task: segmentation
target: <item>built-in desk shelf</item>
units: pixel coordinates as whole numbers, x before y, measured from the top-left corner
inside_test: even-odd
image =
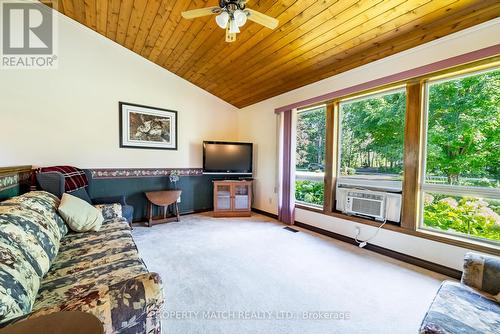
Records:
[[[222,217],[251,216],[252,187],[252,181],[246,180],[225,180],[221,181],[213,181],[214,187],[214,217]]]

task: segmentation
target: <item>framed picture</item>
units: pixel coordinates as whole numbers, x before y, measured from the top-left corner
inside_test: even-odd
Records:
[[[119,102],[120,134],[120,147],[154,149],[160,149],[177,150],[177,111],[169,110],[123,102]]]

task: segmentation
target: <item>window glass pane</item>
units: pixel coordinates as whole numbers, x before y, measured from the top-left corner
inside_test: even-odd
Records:
[[[500,71],[496,70],[488,72],[477,73],[427,84],[427,123],[424,184],[422,227],[473,238],[480,238],[495,242],[500,241],[500,107]]]
[[[405,121],[406,99],[405,89],[365,97],[351,101],[341,102],[340,107],[341,122],[340,127],[340,161],[338,186],[358,186],[371,187],[380,189],[400,191],[402,186],[403,156],[404,127]]]
[[[296,168],[295,195],[297,201],[312,205],[323,206],[324,190],[325,147],[326,125],[326,107],[322,106],[317,108],[297,112],[296,139]]]
[[[499,187],[500,169],[500,94],[500,71],[494,71],[431,84],[428,87],[428,115],[426,169],[425,183],[442,184],[489,187]]]

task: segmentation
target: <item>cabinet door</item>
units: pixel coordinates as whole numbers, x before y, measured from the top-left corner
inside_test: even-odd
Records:
[[[215,201],[215,210],[220,211],[231,210],[231,186],[226,184],[216,184],[215,187],[216,187],[215,196],[216,196]]]
[[[245,183],[246,184],[234,184],[233,187],[233,206],[234,210],[242,210],[246,211],[250,210],[250,193],[251,189],[249,184]]]

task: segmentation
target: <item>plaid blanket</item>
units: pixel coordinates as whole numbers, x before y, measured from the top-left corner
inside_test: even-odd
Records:
[[[52,166],[50,167],[45,167],[37,169],[36,173],[51,172],[59,172],[64,175],[65,181],[65,192],[69,192],[88,186],[88,181],[84,171],[75,167],[69,166]]]

